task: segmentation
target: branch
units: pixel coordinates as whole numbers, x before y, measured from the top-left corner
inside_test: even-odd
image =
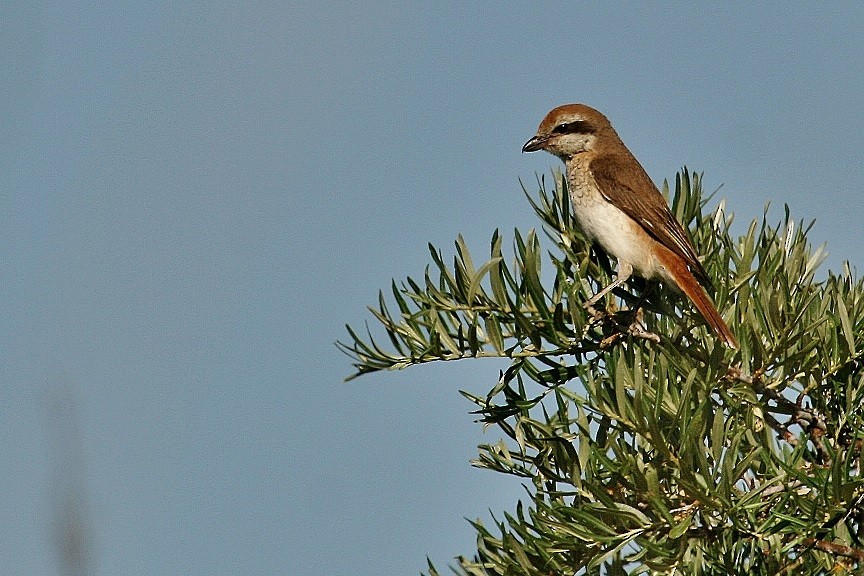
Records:
[[[766,405],[766,410],[763,414],[765,422],[778,433],[778,437],[793,446],[797,445],[797,436],[790,431],[790,427],[797,424],[801,426],[808,434],[817,454],[819,464],[828,465],[831,460],[822,440],[827,430],[827,425],[824,418],[816,412],[802,407],[804,397],[802,393],[794,403],[774,389],[765,384],[762,377],[762,373],[758,371],[752,375],[743,374],[739,367],[731,367],[727,374],[726,379],[742,382],[751,386],[754,392],[777,403],[775,410],[790,416],[789,420],[784,424],[779,421],[769,411],[770,407]]]
[[[813,548],[839,556],[850,558],[859,562],[864,561],[864,550],[859,549],[809,537],[803,540],[804,544],[809,548]]]

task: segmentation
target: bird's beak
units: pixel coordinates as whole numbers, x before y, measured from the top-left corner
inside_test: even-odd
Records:
[[[524,144],[522,148],[522,152],[531,152],[543,149],[549,137],[545,136],[535,135]]]

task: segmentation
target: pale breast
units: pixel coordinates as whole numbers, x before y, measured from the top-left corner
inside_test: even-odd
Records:
[[[568,163],[567,170],[569,194],[575,218],[584,234],[591,240],[599,244],[609,256],[628,262],[639,276],[650,279],[660,276],[665,278],[669,275],[653,255],[653,246],[656,242],[639,224],[604,198],[587,168],[587,160],[583,161],[574,158]]]

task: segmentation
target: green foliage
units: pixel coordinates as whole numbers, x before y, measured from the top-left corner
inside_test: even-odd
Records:
[[[338,345],[354,359],[356,375],[428,362],[476,357],[506,357],[512,361],[484,397],[464,392],[485,425],[496,425],[505,438],[493,445],[482,445],[474,465],[525,479],[530,501],[488,528],[476,521],[477,553],[473,558],[457,558],[457,574],[731,574],[846,573],[864,569],[864,483],[860,471],[864,432],[864,291],[849,269],[820,281],[815,275],[825,253],[807,244],[807,228],[791,219],[787,208],[783,224],[753,221],[744,235],[734,240],[722,205],[705,217],[700,177],[684,170],[676,179],[671,209],[688,226],[716,288],[713,298],[742,345],[739,351],[728,350],[714,338],[690,304],[666,289],[635,282],[608,300],[613,313],[606,322],[592,323],[581,304],[611,279],[608,261],[593,252],[572,221],[566,186],[558,173],[551,191],[541,178],[537,197],[528,197],[555,249],[544,253],[536,231],[515,232],[514,255],[508,264],[498,231],[492,237],[489,260],[477,267],[460,237],[452,267],[431,245],[432,265],[421,280],[391,286],[392,304],[382,295],[372,313],[387,333],[388,345],[348,328],[351,339]],[[646,328],[661,337],[659,343],[629,334],[635,304],[642,303]]]

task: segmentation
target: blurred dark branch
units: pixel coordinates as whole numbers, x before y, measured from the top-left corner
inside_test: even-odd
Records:
[[[57,388],[49,390],[45,411],[50,450],[49,456],[52,466],[54,521],[54,530],[61,572],[69,576],[89,576],[95,573],[90,542],[91,530],[86,489],[84,457],[74,399],[70,391]]]
[[[728,372],[727,379],[742,382],[751,386],[755,393],[762,396],[763,400],[773,401],[776,406],[772,408],[765,401],[763,417],[766,423],[777,432],[779,438],[794,446],[798,445],[798,436],[789,429],[794,425],[798,425],[807,433],[816,453],[817,463],[824,465],[829,464],[831,459],[823,443],[823,438],[828,429],[824,418],[815,411],[803,407],[804,394],[800,394],[794,402],[764,383],[762,372],[757,372],[752,375],[743,374],[738,367],[732,367]],[[789,419],[784,423],[780,422],[770,411],[790,415]]]

